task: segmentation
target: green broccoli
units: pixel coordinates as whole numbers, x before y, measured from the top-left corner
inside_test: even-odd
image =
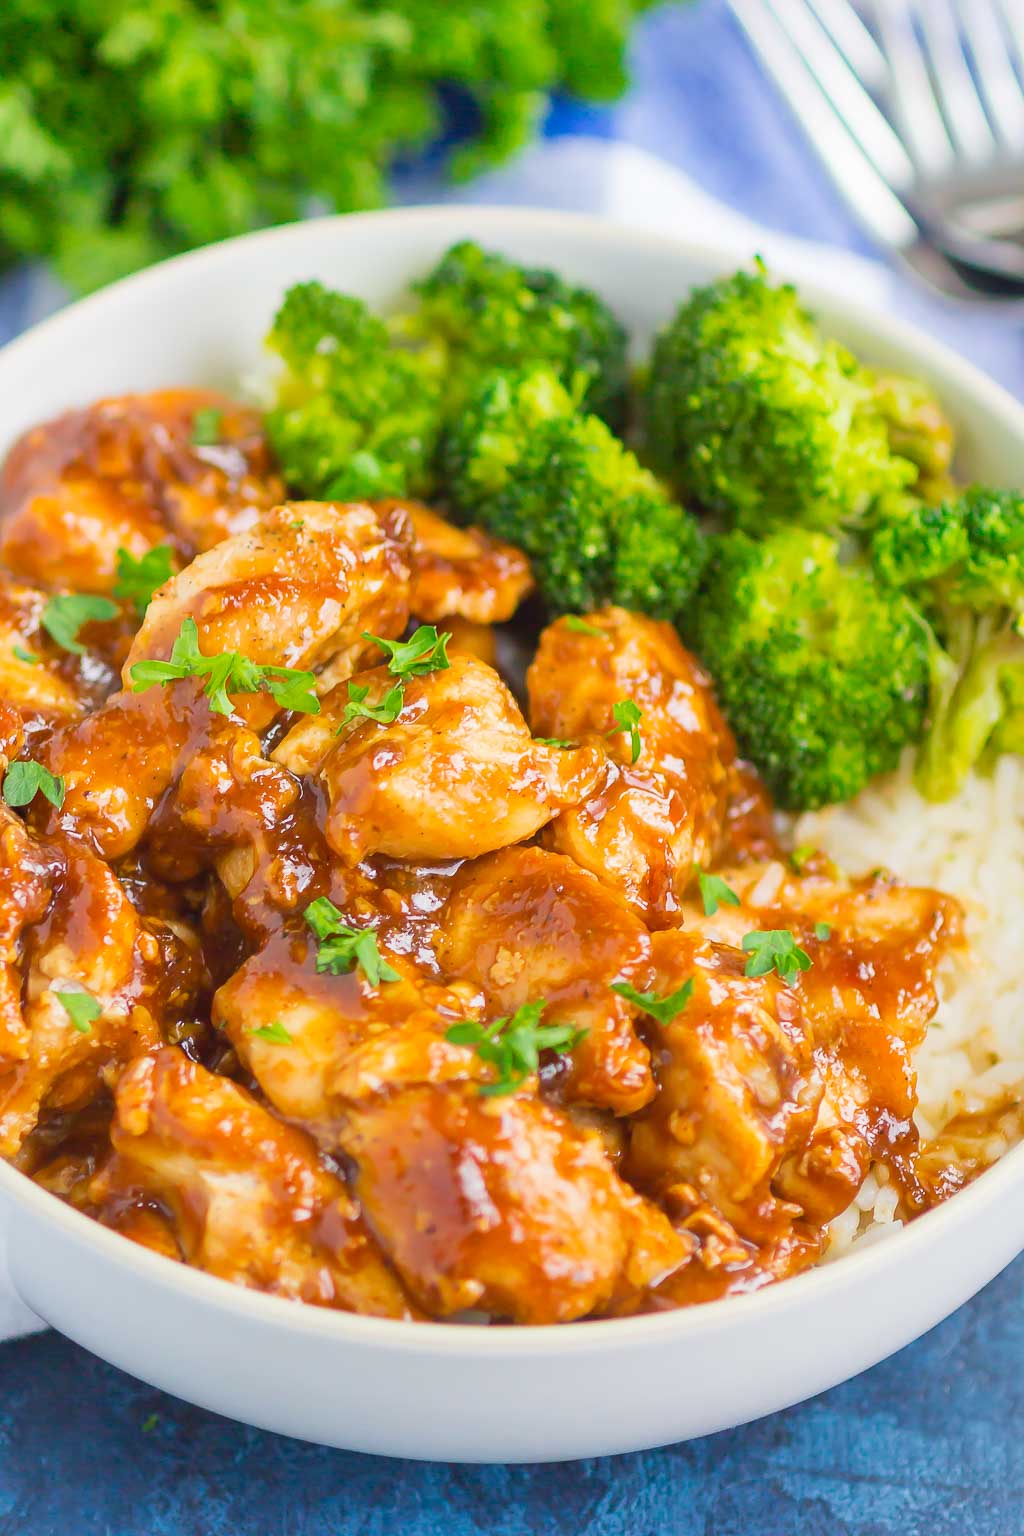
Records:
[[[666,496],[661,486],[597,416],[578,412],[576,401],[549,369],[535,369],[517,373],[498,373],[484,379],[443,441],[442,475],[459,513],[518,545],[529,555],[540,590],[552,612],[585,611],[608,602],[667,618],[678,615],[694,591],[704,561],[704,541],[694,519]]]
[[[698,597],[684,617],[684,633],[710,669],[743,753],[757,765],[782,806],[796,811],[850,799],[873,775],[894,768],[905,745],[920,738],[928,693],[929,665],[927,632],[912,607],[897,590],[885,587],[865,565],[841,563],[839,542],[823,533],[787,528],[757,540],[739,529],[717,537]]]
[[[931,691],[928,728],[915,771],[918,788],[929,799],[945,800],[958,793],[969,770],[983,759],[989,762],[1002,751],[1019,751],[1024,743],[1024,511],[1024,495],[977,486],[937,507],[910,506],[901,517],[878,528],[871,539],[871,555],[880,578],[904,592],[918,605],[931,630]]]
[[[684,498],[692,497],[750,533],[789,522],[829,531],[863,521],[880,497],[906,489],[917,481],[925,419],[920,387],[908,382],[902,399],[892,379],[885,390],[848,350],[822,335],[792,286],[772,286],[760,266],[695,290],[656,340],[646,394],[646,447],[654,467],[672,481]],[[894,418],[901,403],[912,407],[917,429],[897,430]]]
[[[444,378],[445,401],[449,414],[459,407],[485,372],[543,365],[552,369],[568,389],[578,389],[581,378],[585,406],[615,424],[622,422],[627,382],[625,330],[596,293],[572,286],[551,271],[524,268],[467,240],[451,248],[431,273],[414,285],[418,307],[395,318],[396,334],[432,356],[432,364]]]
[[[441,381],[418,359],[392,345],[386,326],[359,300],[329,290],[317,282],[306,282],[290,288],[275,318],[267,343],[285,363],[275,406],[266,417],[269,438],[289,486],[302,495],[340,500],[426,494],[431,489],[433,461],[440,424]]]

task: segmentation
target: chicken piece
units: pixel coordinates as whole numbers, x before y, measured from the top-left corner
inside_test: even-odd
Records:
[[[438,958],[443,972],[481,988],[492,1014],[511,1015],[524,1004],[545,1000],[544,1024],[566,1023],[587,1032],[569,1056],[559,1057],[551,1083],[568,1100],[608,1108],[621,1115],[635,1113],[655,1095],[649,1052],[632,1027],[636,1008],[610,989],[618,981],[647,986],[651,950],[649,935],[621,898],[567,858],[536,848],[514,847],[466,865],[455,880],[438,935]]]
[[[109,860],[123,857],[138,844],[160,799],[209,737],[212,718],[199,679],[189,678],[137,694],[131,691],[131,667],[143,659],[167,659],[185,618],[195,619],[201,652],[240,651],[255,663],[307,670],[330,662],[344,671],[343,658],[364,652],[363,628],[387,635],[399,634],[407,621],[408,572],[403,549],[365,506],[301,503],[276,509],[259,528],[222,542],[168,582],[153,599],[124,667],[124,689],[93,714],[54,733],[39,755],[48,768],[66,779],[65,801],[60,811],[35,809],[43,826],[69,829]],[[267,692],[233,697],[234,712],[251,726],[267,725],[280,708]]]
[[[654,993],[665,998],[692,984],[690,996],[669,1023],[655,1023],[658,1093],[654,1103],[631,1123],[627,1170],[631,1180],[662,1198],[678,1183],[693,1186],[701,1200],[714,1206],[747,1239],[761,1245],[782,1236],[800,1212],[779,1202],[770,1184],[785,1158],[803,1147],[814,1122],[822,1094],[822,1080],[815,1061],[813,1035],[796,993],[776,976],[746,977],[743,951],[668,930],[653,936]]]
[[[380,1316],[409,1318],[410,1307],[340,1179],[320,1164],[314,1143],[300,1131],[281,1123],[242,1088],[192,1062],[178,1049],[166,1048],[137,1060],[119,1079],[111,1138],[117,1158],[93,1180],[91,1195],[103,1219],[124,1227],[123,1207],[155,1198],[166,1211],[187,1264],[250,1288],[322,1306]]]
[[[527,677],[532,727],[539,736],[571,740],[600,737],[605,770],[590,794],[557,818],[546,836],[551,845],[620,891],[649,928],[670,926],[693,876],[694,863],[709,863],[722,837],[733,784],[735,753],[733,738],[715,702],[708,677],[680,643],[672,627],[613,607],[587,617],[584,630],[565,617],[545,630]],[[632,702],[641,712],[637,761],[628,729],[623,732],[614,716],[615,704]]]
[[[374,503],[384,516],[397,506],[403,509],[412,523],[412,572],[411,611],[421,621],[438,624],[452,617],[488,625],[509,620],[533,585],[528,560],[522,552],[476,528],[457,528],[419,502],[411,501]]]
[[[90,702],[97,701],[77,659],[58,649],[42,629],[41,620],[47,601],[45,594],[0,570],[0,693],[7,704],[17,709],[23,721],[36,729],[79,717]]]
[[[356,1188],[369,1218],[404,1281],[427,1311],[442,1318],[472,1307],[525,1324],[566,1322],[606,1309],[656,1283],[689,1257],[689,1248],[656,1207],[643,1200],[616,1176],[597,1132],[577,1130],[560,1112],[529,1097],[489,1099],[455,1088],[422,1087],[364,1102],[349,1113],[343,1147],[357,1167]]]
[[[451,1023],[474,1015],[477,1000],[401,971],[399,980],[373,987],[357,972],[336,976],[316,973],[309,945],[283,934],[218,991],[214,1008],[236,1050],[276,1110],[310,1129],[325,1149],[343,1154],[355,1168],[354,1188],[383,1247],[419,1305],[437,1317],[474,1307],[524,1322],[564,1321],[585,1315],[618,1297],[640,1293],[686,1258],[689,1250],[661,1213],[619,1181],[596,1132],[579,1130],[563,1112],[538,1102],[528,1082],[513,1098],[487,1098],[479,1090],[493,1072],[470,1048],[446,1040]]]
[[[349,692],[338,688],[325,698],[321,715],[292,729],[272,756],[294,773],[311,772],[324,748],[329,748],[316,770],[329,798],[325,836],[338,858],[351,868],[372,853],[419,861],[475,857],[530,837],[561,810],[576,804],[593,789],[601,769],[601,749],[594,744],[568,751],[534,742],[511,694],[492,669],[472,657],[458,656],[446,668],[406,682],[401,710],[392,725],[361,718],[342,725]],[[376,706],[396,683],[384,667],[359,674],[358,684],[369,689],[367,703]]]
[[[283,485],[273,470],[258,413],[208,391],[169,390],[107,399],[29,430],[12,448],[0,477],[0,560],[19,575],[47,586],[64,585],[81,592],[110,592],[115,585],[117,549],[121,547],[137,558],[157,544],[171,542],[183,563],[227,537],[246,530],[283,498]],[[198,413],[217,440],[200,444],[193,441]]]
[[[814,1030],[825,1087],[818,1118],[803,1154],[784,1168],[778,1185],[817,1221],[825,1222],[848,1205],[873,1160],[883,1161],[913,1209],[928,1201],[915,1172],[919,1138],[914,1122],[916,1092],[912,1056],[937,1008],[936,976],[941,962],[963,943],[963,915],[956,900],[933,890],[905,886],[881,871],[855,881],[843,880],[820,856],[799,874],[779,861],[747,864],[718,872],[740,900],[740,906],[724,904],[710,917],[695,903],[684,912],[686,927],[738,946],[750,931],[788,930],[812,963],[792,983]]]
[[[4,972],[0,1024],[0,1155],[11,1156],[37,1122],[41,1109],[70,1111],[88,1103],[107,1073],[160,1040],[160,1026],[189,1018],[206,981],[196,938],[177,924],[138,915],[112,871],[80,844],[66,837],[38,838],[4,808],[0,812],[0,846],[3,874],[0,878],[0,941]],[[62,999],[85,994],[85,1014],[74,1012]]]

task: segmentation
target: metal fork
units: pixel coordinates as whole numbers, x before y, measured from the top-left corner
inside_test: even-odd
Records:
[[[954,297],[1024,296],[1024,0],[870,0],[870,9],[858,10],[847,0],[729,0],[736,17],[853,210],[880,244],[894,251],[933,286]]]

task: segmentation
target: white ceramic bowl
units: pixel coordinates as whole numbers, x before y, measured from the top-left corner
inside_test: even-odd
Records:
[[[348,1316],[245,1291],[142,1250],[65,1206],[0,1163],[0,1214],[7,1216],[13,1284],[30,1308],[78,1342],[142,1379],[203,1406],[279,1432],[366,1452],[461,1461],[539,1461],[634,1450],[717,1431],[792,1404],[872,1365],[937,1323],[988,1281],[1024,1247],[1024,1153],[1022,1147],[945,1205],[874,1247],[760,1293],[671,1314],[544,1329],[420,1325]],[[552,267],[603,292],[642,345],[689,287],[735,265],[735,251],[653,237],[575,215],[453,208],[393,212],[311,222],[246,237],[157,266],[67,310],[0,353],[0,452],[28,425],[106,393],[199,383],[232,387],[259,362],[261,338],[286,285],[312,276],[384,304],[456,239],[471,237],[517,258]],[[1008,483],[1024,481],[1024,409],[956,356],[890,317],[873,315],[804,286],[803,291],[835,332],[870,357],[930,377],[956,418],[968,472]]]

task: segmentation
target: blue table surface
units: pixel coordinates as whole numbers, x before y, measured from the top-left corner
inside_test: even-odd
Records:
[[[1018,1536],[1024,1529],[1024,1446],[1017,1417],[1024,1407],[1024,1258],[938,1329],[869,1373],[787,1413],[708,1439],[645,1454],[540,1468],[426,1466],[311,1447],[231,1423],[143,1386],[52,1333],[0,1346],[0,1536],[385,1536],[570,1533],[574,1536]],[[562,102],[553,110],[548,133],[583,131],[625,138],[676,162],[716,194],[767,225],[852,249],[869,249],[771,90],[760,76],[721,0],[707,0],[688,8],[670,7],[645,19],[634,45],[634,89],[622,105],[604,114]],[[945,324],[955,343],[1020,390],[1024,383],[1024,349],[1020,332],[997,336],[980,321]],[[907,292],[906,309],[919,315],[927,302]]]

